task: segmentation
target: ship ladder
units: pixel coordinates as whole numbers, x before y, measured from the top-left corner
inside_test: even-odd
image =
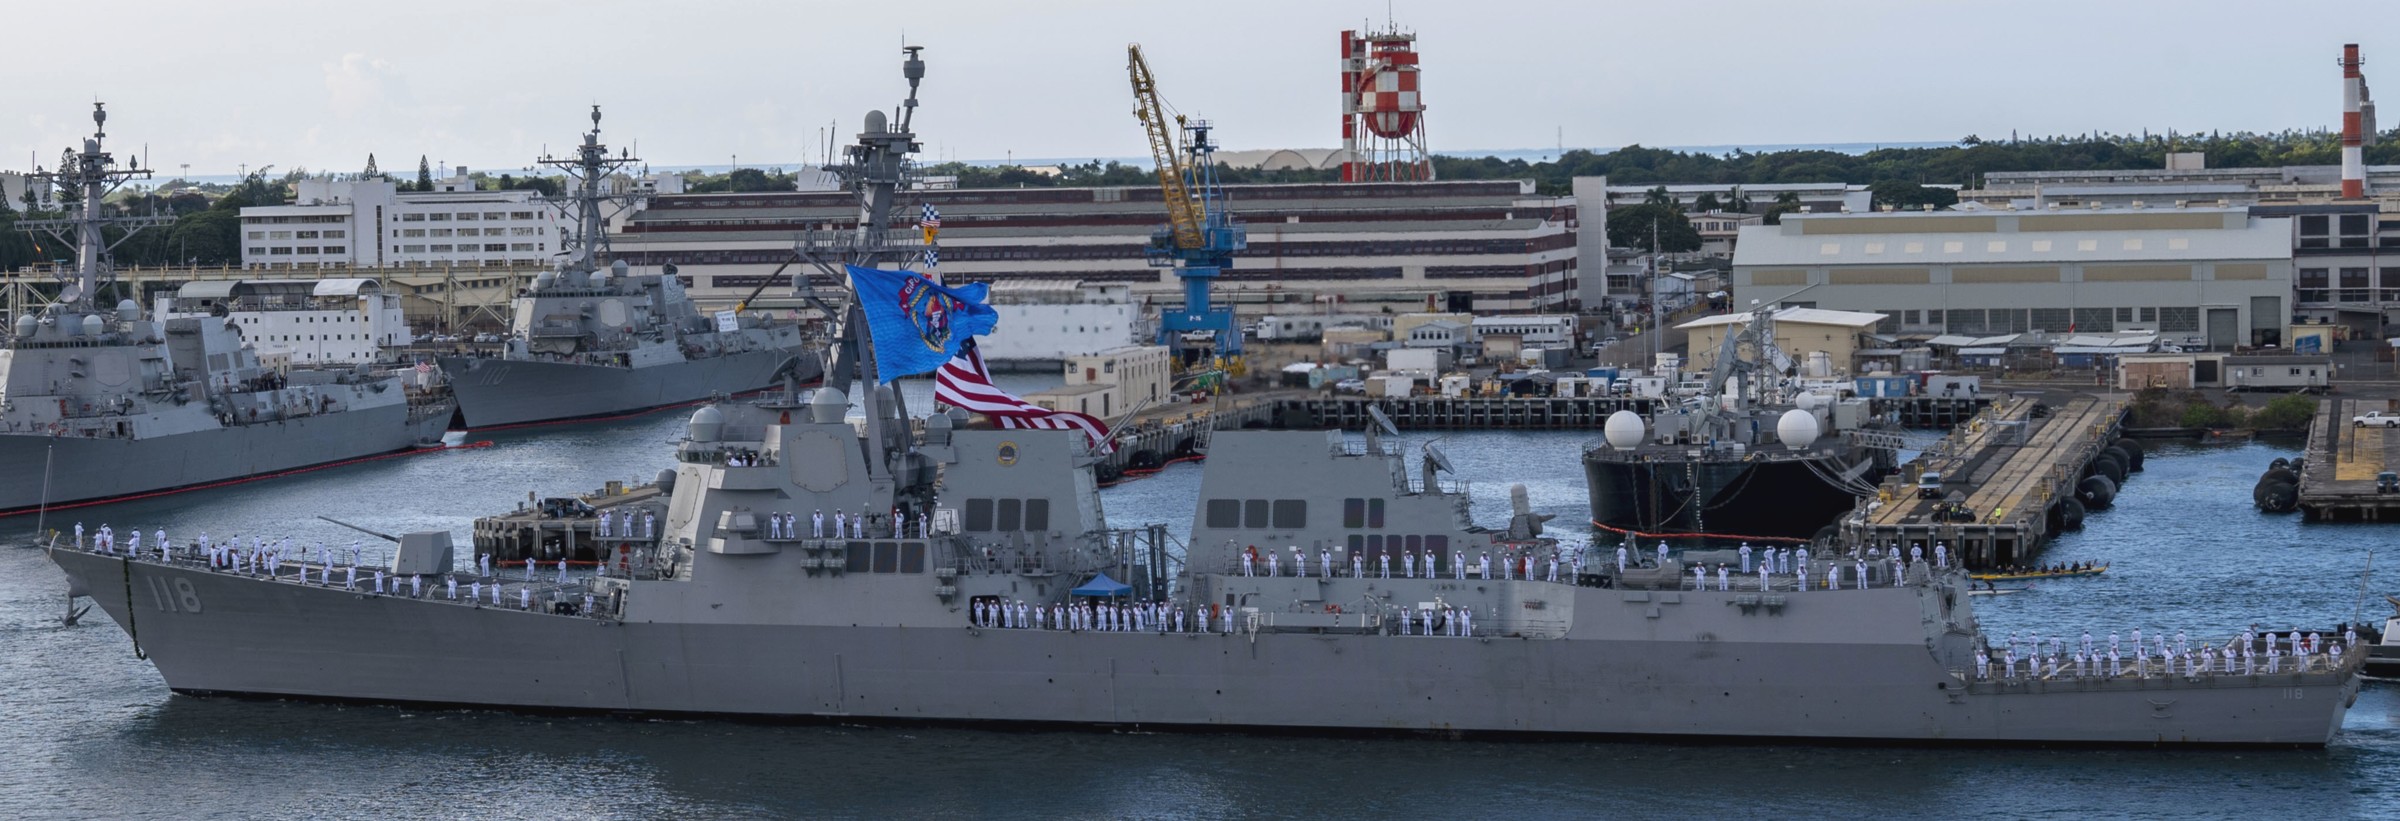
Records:
[[[121,576],[126,606],[126,630],[133,644],[135,657],[139,660],[147,660],[148,656],[139,643],[138,632],[136,621],[134,599],[131,594],[130,577],[130,567],[132,560],[130,556],[120,558]]]

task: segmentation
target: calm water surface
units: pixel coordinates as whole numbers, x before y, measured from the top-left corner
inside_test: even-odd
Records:
[[[820,726],[527,715],[174,697],[110,622],[60,628],[64,578],[24,542],[30,518],[0,520],[11,547],[0,548],[0,818],[437,817],[441,818],[990,817],[1092,818],[1409,817],[1919,817],[2400,818],[2400,690],[2370,684],[2333,747],[2322,751],[1975,750],[1574,742],[1495,742]],[[2034,593],[1977,602],[1988,629],[2057,632],[2182,629],[2211,637],[2248,624],[2318,626],[2382,610],[2381,593],[2400,590],[2400,554],[2381,557],[2388,570],[2361,611],[2358,592],[2368,553],[2392,541],[2393,526],[2319,526],[2254,512],[2247,491],[2266,463],[2291,448],[2257,444],[2226,448],[2160,448],[2117,505],[2051,546],[2046,559],[2113,561],[2106,577],[2041,584]],[[665,465],[680,413],[492,436],[494,447],[408,457],[212,491],[71,512],[57,522],[167,528],[176,537],[262,533],[347,544],[350,532],[312,518],[320,513],[386,532],[448,528],[464,543],[470,520],[526,497],[648,478]],[[1480,520],[1503,524],[1510,483],[1525,483],[1534,506],[1567,530],[1588,518],[1576,456],[1578,433],[1449,433],[1440,441],[1474,489]],[[1202,468],[1183,464],[1104,492],[1113,523],[1161,522],[1186,530]]]

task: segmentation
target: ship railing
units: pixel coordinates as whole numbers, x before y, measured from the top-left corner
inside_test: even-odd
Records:
[[[2014,657],[1994,652],[1986,662],[1965,668],[1952,668],[1951,672],[1972,685],[1994,691],[2036,683],[2087,683],[2104,686],[2120,682],[2172,683],[2178,681],[2255,680],[2263,676],[2347,676],[2362,668],[2369,649],[2365,643],[2345,647],[2337,638],[2297,654],[2239,656],[2228,651],[2240,644],[2237,638],[2221,643],[2192,644],[2188,653],[2159,654],[2153,650],[2111,658],[2097,651],[2078,659],[2076,646],[2064,646],[2060,652]],[[2217,650],[2213,656],[2200,653],[2203,646]]]
[[[230,565],[213,564],[196,543],[185,543],[163,555],[152,546],[143,546],[135,559],[198,571],[255,578],[260,580],[457,605],[520,610],[595,618],[615,618],[619,613],[602,612],[611,600],[592,585],[593,574],[569,572],[562,578],[557,572],[535,567],[530,575],[499,568],[486,577],[469,570],[419,576],[413,586],[409,576],[385,572],[380,593],[374,575],[385,565],[351,565],[292,559],[269,563],[247,559]],[[100,555],[123,556],[130,549],[101,550],[88,533],[83,550]],[[455,591],[448,582],[457,580]]]

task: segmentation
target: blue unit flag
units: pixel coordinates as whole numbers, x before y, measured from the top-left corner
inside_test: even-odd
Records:
[[[934,371],[952,359],[969,338],[991,332],[997,323],[997,312],[985,303],[988,287],[980,283],[948,288],[916,273],[848,266],[847,270],[871,332],[878,371],[882,381]]]

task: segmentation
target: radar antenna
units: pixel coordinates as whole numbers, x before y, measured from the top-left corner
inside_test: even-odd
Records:
[[[90,312],[103,282],[113,280],[113,266],[107,259],[108,253],[144,228],[169,224],[171,216],[111,216],[104,207],[105,198],[129,181],[150,178],[152,171],[134,160],[119,168],[112,154],[104,149],[106,112],[103,103],[95,102],[92,117],[96,127],[92,136],[84,140],[80,149],[70,148],[64,151],[57,171],[44,171],[37,166],[29,179],[72,192],[77,199],[72,215],[57,219],[23,220],[17,223],[21,231],[42,231],[62,243],[71,243],[77,247],[75,271],[60,274],[62,281],[59,303],[53,311]],[[110,242],[104,231],[112,226],[124,232]]]

